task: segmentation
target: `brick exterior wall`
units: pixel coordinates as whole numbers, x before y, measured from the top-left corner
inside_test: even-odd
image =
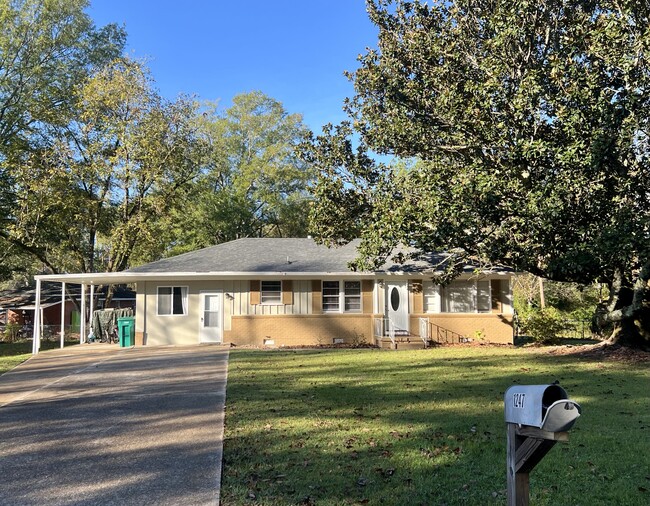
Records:
[[[318,345],[334,344],[334,339],[342,339],[346,344],[373,343],[372,330],[372,314],[321,314],[319,315],[275,315],[253,316],[232,316],[231,331],[224,331],[224,341],[238,345],[249,345],[262,346],[265,339],[273,339],[273,346]]]
[[[427,318],[432,323],[442,328],[463,336],[471,338],[475,341],[484,340],[488,342],[502,344],[513,344],[513,324],[512,315],[503,315],[486,313],[468,314],[439,313],[435,314],[429,314],[411,315],[410,323],[412,333],[419,334],[419,317]]]

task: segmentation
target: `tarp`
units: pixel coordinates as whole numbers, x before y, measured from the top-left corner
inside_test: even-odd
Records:
[[[92,339],[97,340],[105,340],[112,342],[117,340],[117,319],[123,317],[131,317],[135,315],[131,308],[96,310],[93,313],[92,321],[91,325]]]

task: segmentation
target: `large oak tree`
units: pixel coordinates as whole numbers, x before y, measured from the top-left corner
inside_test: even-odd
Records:
[[[305,145],[304,156],[321,170],[313,213],[315,233],[327,242],[342,242],[359,233],[363,239],[358,268],[377,265],[398,242],[429,250],[450,251],[450,276],[467,260],[505,264],[554,280],[587,283],[598,281],[609,285],[611,297],[599,310],[599,323],[614,323],[614,338],[628,344],[647,346],[650,335],[650,176],[648,128],[650,113],[650,8],[647,3],[622,0],[508,0],[464,0],[423,2],[368,1],[369,16],[379,29],[378,47],[360,57],[360,68],[352,74],[356,95],[346,103],[351,122],[328,128]],[[396,156],[408,161],[397,168],[375,163],[367,152]]]

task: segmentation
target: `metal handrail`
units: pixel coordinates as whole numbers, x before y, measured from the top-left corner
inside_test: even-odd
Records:
[[[429,326],[429,322],[428,318],[419,317],[419,322],[420,338],[423,340],[425,348],[429,346],[428,345],[430,338]]]
[[[431,337],[431,339],[439,343],[453,344],[454,343],[465,343],[470,342],[470,339],[463,335],[435,324],[436,323],[429,322],[432,331],[435,326],[435,338]],[[430,336],[434,336],[434,332],[430,332]],[[451,342],[450,339],[450,335],[451,337]]]
[[[375,337],[379,337],[382,338],[388,336],[390,339],[393,346],[396,344],[396,328],[394,324],[390,318],[386,317],[374,317],[374,331]]]

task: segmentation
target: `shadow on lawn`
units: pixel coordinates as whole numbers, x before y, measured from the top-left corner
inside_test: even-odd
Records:
[[[426,350],[419,352],[388,353],[373,351],[347,351],[251,352],[235,353],[231,366],[225,449],[223,498],[225,504],[503,504],[505,500],[505,426],[503,418],[503,393],[512,383],[533,384],[560,381],[572,397],[583,405],[585,416],[577,424],[570,444],[554,450],[533,474],[535,504],[557,504],[557,496],[570,503],[600,496],[606,505],[618,499],[607,491],[617,479],[637,480],[639,484],[622,483],[633,495],[624,499],[628,505],[644,498],[636,488],[644,483],[641,468],[631,479],[613,475],[607,484],[592,471],[613,458],[625,459],[630,445],[613,446],[610,439],[633,419],[639,436],[648,440],[648,412],[639,408],[648,405],[648,391],[637,390],[635,400],[628,388],[648,376],[633,368],[600,369],[598,363],[534,354],[525,355],[494,351],[486,355],[479,351],[459,358],[449,353]],[[570,490],[565,486],[568,475],[573,475]],[[636,412],[629,405],[639,403]],[[562,494],[575,493],[575,499]]]

